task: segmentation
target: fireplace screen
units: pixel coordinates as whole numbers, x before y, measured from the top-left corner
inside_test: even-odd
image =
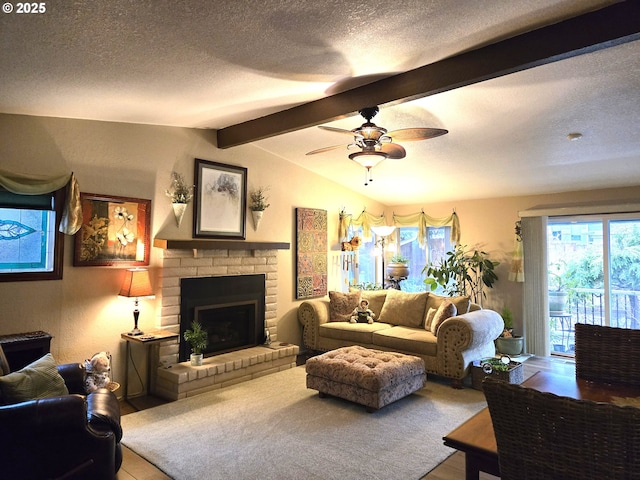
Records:
[[[184,331],[190,327],[192,321],[198,320],[208,335],[208,345],[203,352],[207,356],[255,346],[264,343],[265,309],[265,275],[239,275],[237,276],[227,276],[192,278],[182,278],[181,283],[180,349],[179,354],[180,362],[187,361],[191,350],[183,337]]]
[[[208,342],[207,351],[216,353],[254,346],[254,326],[256,322],[257,301],[253,301],[195,307],[195,319],[199,321],[208,335]]]

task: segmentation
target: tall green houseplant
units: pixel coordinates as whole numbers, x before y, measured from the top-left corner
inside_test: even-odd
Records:
[[[446,257],[438,264],[430,263],[425,266],[421,272],[428,277],[423,281],[431,291],[435,291],[438,287],[442,287],[447,296],[469,296],[472,302],[482,305],[482,300],[487,297],[483,287],[491,288],[498,278],[494,268],[500,264],[489,259],[486,252],[478,250],[467,250],[467,245],[457,245],[454,249],[446,253]]]

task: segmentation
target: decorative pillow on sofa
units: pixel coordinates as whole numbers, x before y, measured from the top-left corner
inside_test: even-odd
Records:
[[[49,352],[48,354],[26,366],[20,370],[0,377],[0,390],[3,404],[7,405],[35,399],[65,395],[69,393],[63,379],[58,372],[53,356]]]
[[[427,313],[425,317],[424,326],[426,331],[431,331],[431,325],[434,317],[437,310],[437,308],[436,308],[431,307],[427,309]]]
[[[421,327],[424,322],[428,293],[411,293],[393,289],[388,289],[386,297],[378,321],[392,324],[413,327]]]
[[[375,321],[379,321],[383,305],[385,301],[388,290],[362,290],[361,293],[361,298],[369,301],[369,308],[374,312],[375,316]]]
[[[469,296],[460,296],[452,297],[442,296],[430,293],[429,298],[427,302],[427,309],[432,308],[437,309],[446,299],[452,303],[456,306],[458,316],[469,312],[470,307],[471,303]]]
[[[441,304],[436,311],[432,321],[430,329],[432,333],[436,336],[441,325],[444,320],[457,315],[457,310],[455,305],[449,300],[444,300]]]
[[[329,309],[330,314],[329,319],[330,322],[349,322],[351,314],[358,305],[360,300],[361,291],[358,290],[345,293],[334,291],[329,291],[329,298],[330,300]]]

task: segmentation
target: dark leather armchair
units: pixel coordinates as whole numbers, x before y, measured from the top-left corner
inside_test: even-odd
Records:
[[[63,378],[70,394],[63,396],[33,400],[0,407],[0,480],[9,479],[35,480],[46,479],[72,479],[113,480],[122,462],[121,442],[122,432],[120,424],[120,408],[116,396],[108,389],[100,389],[88,395],[84,395],[84,367],[79,364],[58,365],[58,371]],[[9,369],[0,346],[0,376]]]

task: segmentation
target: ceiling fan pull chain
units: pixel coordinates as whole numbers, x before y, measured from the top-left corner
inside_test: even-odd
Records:
[[[371,182],[373,181],[371,167],[367,167],[365,171],[365,180],[364,185],[366,186]]]
[[[365,181],[364,185],[366,186],[371,182],[373,181],[372,172],[372,167],[367,167],[365,171]]]

